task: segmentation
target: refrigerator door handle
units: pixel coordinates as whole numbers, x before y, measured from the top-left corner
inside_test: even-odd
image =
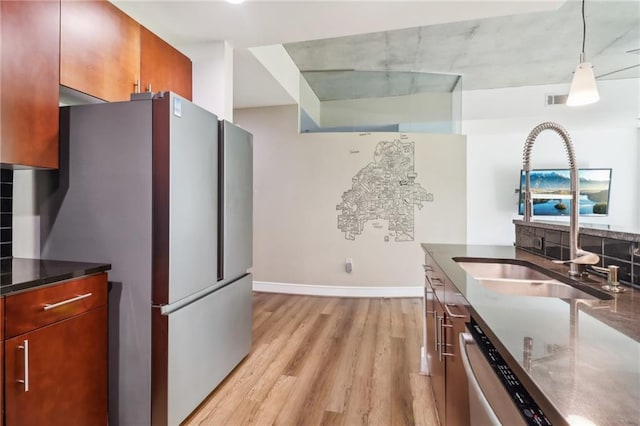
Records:
[[[208,296],[209,294],[213,293],[222,289],[228,285],[233,285],[237,280],[230,283],[223,285],[218,286],[214,285],[193,294],[171,304],[159,305],[152,305],[153,308],[160,308],[160,313],[163,315],[168,315],[188,306],[198,300]],[[243,278],[250,274],[245,274],[238,278]]]

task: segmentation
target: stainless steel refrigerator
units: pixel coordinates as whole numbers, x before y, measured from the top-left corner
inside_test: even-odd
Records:
[[[249,133],[228,122],[219,122],[215,115],[172,93],[167,92],[133,101],[61,108],[61,148],[60,171],[42,172],[38,178],[38,194],[41,204],[41,252],[43,258],[111,262],[109,302],[109,424],[132,425],[157,424],[176,425],[187,417],[250,351],[252,335],[252,276],[249,272],[252,261],[252,138]]]

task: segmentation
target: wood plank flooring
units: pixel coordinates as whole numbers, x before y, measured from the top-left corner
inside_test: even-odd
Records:
[[[183,424],[188,425],[342,425],[347,426],[370,425],[438,425],[429,378],[419,374],[422,327],[422,299],[395,299],[337,298],[259,293],[254,293],[253,332],[253,349],[245,359]]]

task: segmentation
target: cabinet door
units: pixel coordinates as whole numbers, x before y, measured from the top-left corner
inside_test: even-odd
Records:
[[[107,101],[124,101],[129,100],[135,84],[140,78],[140,25],[111,3],[104,0],[82,1],[73,1],[63,0],[61,7],[60,62],[60,84]]]
[[[4,404],[1,402],[4,401],[3,388],[4,390],[4,345],[0,344],[0,426],[3,426],[4,422]],[[0,298],[0,342],[4,340],[4,298]]]
[[[446,343],[446,393],[446,425],[451,426],[466,425],[470,424],[468,392],[468,386],[465,372],[463,362],[460,355],[459,340],[459,334],[465,332],[465,321],[469,321],[466,316],[462,318],[450,316],[446,311],[443,332],[443,339]],[[457,306],[447,306],[454,316],[458,316],[466,314],[467,312]]]
[[[427,283],[425,286],[425,304],[426,326],[426,341],[427,361],[429,373],[431,376],[434,367],[433,363],[437,360],[438,356],[437,349],[437,339],[435,325],[436,317],[435,308],[434,293],[427,279]]]
[[[60,4],[55,1],[1,1],[0,6],[0,33],[1,37],[0,58],[0,163],[5,164],[47,168],[58,168],[58,107]]]
[[[428,352],[428,356],[431,380],[438,417],[441,425],[446,425],[446,414],[445,410],[446,406],[445,379],[445,361],[441,351],[443,351],[442,343],[442,329],[441,324],[444,318],[444,312],[442,306],[435,297],[433,300],[433,338],[429,338],[433,345]]]
[[[192,64],[191,60],[173,47],[144,27],[140,28],[140,54],[141,90],[144,91],[150,87],[152,92],[167,91],[171,91],[189,100],[192,100]]]
[[[86,313],[36,330],[5,341],[5,383],[6,423],[13,425],[107,425],[107,308],[105,306]]]

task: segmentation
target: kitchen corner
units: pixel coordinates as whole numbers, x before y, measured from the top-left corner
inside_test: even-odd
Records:
[[[637,402],[640,398],[640,292],[630,287],[625,287],[626,292],[608,295],[609,300],[562,299],[554,297],[537,297],[501,294],[485,287],[482,282],[466,272],[455,259],[465,258],[498,259],[527,262],[567,278],[568,266],[556,264],[547,259],[514,247],[498,246],[421,244],[430,265],[457,289],[471,317],[483,330],[514,373],[553,424],[571,423],[577,416],[598,425],[636,424],[639,417]],[[579,285],[598,290],[607,281],[595,275],[581,280]]]

